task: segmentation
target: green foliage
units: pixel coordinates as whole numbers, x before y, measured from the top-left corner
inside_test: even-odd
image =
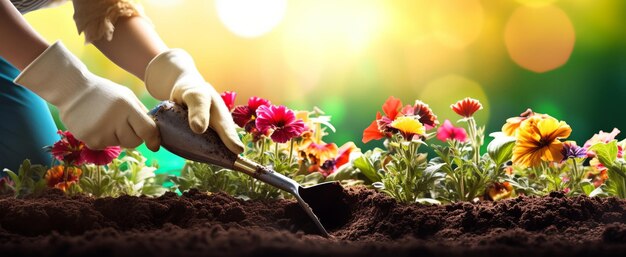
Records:
[[[381,173],[383,170],[383,166],[382,162],[383,156],[384,151],[378,147],[373,150],[368,151],[358,158],[353,161],[353,166],[364,175],[366,179],[366,183],[370,184],[373,183],[382,181]]]
[[[14,193],[15,197],[20,198],[32,194],[36,195],[40,193],[45,189],[46,185],[44,178],[47,168],[47,167],[40,165],[32,165],[30,160],[26,159],[20,166],[17,173],[8,169],[4,169],[4,172],[6,172],[13,183],[7,185]]]
[[[491,136],[495,138],[488,144],[487,148],[487,152],[489,156],[495,163],[496,167],[500,167],[504,164],[511,159],[514,146],[516,141],[515,137],[505,136],[503,133],[500,132],[496,133],[492,133]]]
[[[155,174],[157,167],[156,165],[146,165],[146,158],[137,151],[130,149],[124,149],[125,156],[114,160],[106,167],[91,165],[82,165],[83,174],[75,191],[75,192],[89,194],[98,197],[110,196],[114,197],[124,194],[136,196],[142,195],[153,196],[158,196],[168,191],[162,186],[168,179],[167,174]]]
[[[608,192],[621,198],[626,198],[626,161],[622,158],[618,158],[618,148],[616,139],[611,141],[612,142],[606,143],[602,142],[592,145],[589,150],[594,151],[600,163],[608,169],[609,180],[607,182],[607,190]]]
[[[415,140],[404,142],[397,138],[396,141],[389,143],[391,154],[387,155],[389,162],[376,174],[381,178],[380,181],[373,183],[373,186],[390,195],[399,201],[404,202],[430,201],[434,200],[433,186],[437,180],[441,179],[440,175],[437,171],[439,166],[428,166],[427,155],[418,151],[420,146],[425,143],[421,141]],[[374,161],[364,161],[368,165],[364,167],[368,169],[373,168]]]
[[[183,192],[193,188],[195,188],[201,191],[212,192],[225,192],[234,195],[237,193],[238,184],[241,183],[238,176],[231,170],[221,168],[217,166],[208,164],[190,161],[187,161],[179,176],[170,176],[170,180],[174,183],[173,190],[178,190],[179,192]]]

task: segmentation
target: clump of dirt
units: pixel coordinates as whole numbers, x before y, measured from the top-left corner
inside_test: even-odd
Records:
[[[170,193],[157,198],[123,196],[118,198],[67,197],[54,190],[39,198],[25,199],[0,198],[0,252],[4,256],[139,256],[202,256],[206,255],[223,256],[386,256],[393,255],[404,256],[420,254],[426,256],[569,256],[574,255],[623,256],[626,252],[626,201],[613,198],[566,197],[560,193],[553,193],[545,197],[522,197],[496,202],[460,203],[437,206],[413,204],[401,204],[379,192],[359,187],[344,190],[338,186],[315,197],[310,195],[305,196],[332,236],[327,238],[316,235],[315,226],[294,200],[243,201],[222,193],[208,194],[193,190],[180,196]]]

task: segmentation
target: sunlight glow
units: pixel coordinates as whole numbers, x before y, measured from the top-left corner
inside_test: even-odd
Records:
[[[575,39],[575,33],[574,28],[566,13],[557,7],[552,6],[538,7],[519,7],[510,18],[506,26],[504,38],[507,49],[512,59],[519,65],[529,70],[540,73],[555,69],[565,64],[569,58],[573,50]]]
[[[230,31],[239,36],[246,38],[252,38],[261,36],[269,32],[280,23],[284,16],[287,8],[287,0],[216,0],[215,2],[219,18]]]
[[[462,1],[448,0],[439,0],[433,2],[432,10],[430,14],[430,22],[431,28],[436,37],[441,43],[454,48],[462,48],[473,42],[478,36],[482,29],[484,17],[483,9],[481,3],[476,0],[466,0]]]

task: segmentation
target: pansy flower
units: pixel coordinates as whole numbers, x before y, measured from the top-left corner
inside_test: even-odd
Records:
[[[277,143],[285,143],[291,139],[300,136],[306,128],[302,120],[296,119],[295,113],[291,110],[284,106],[277,106],[273,105],[267,106],[263,105],[258,107],[257,112],[257,116],[255,120],[256,128],[263,133],[270,136],[273,141]]]
[[[514,146],[512,160],[514,164],[524,168],[538,166],[542,161],[559,162],[563,159],[562,149],[563,151],[563,144],[559,139],[567,138],[571,133],[571,129],[569,125],[563,121],[559,121],[552,117],[543,119],[542,118],[533,116],[522,122],[516,137],[516,141]]]
[[[339,148],[336,157],[327,160],[323,162],[323,163],[319,168],[319,172],[326,177],[336,172],[338,168],[348,163],[350,159],[350,154],[354,151],[358,149],[353,142],[348,142]]]
[[[601,130],[597,133],[592,136],[593,137],[588,140],[587,140],[583,146],[586,149],[597,143],[608,143],[615,139],[615,137],[620,133],[620,129],[614,128],[613,129],[610,133],[604,132]]]
[[[100,150],[93,150],[85,146],[81,152],[81,157],[85,162],[90,163],[97,165],[106,165],[110,163],[114,159],[118,157],[122,149],[118,146],[110,146]]]
[[[322,164],[328,160],[333,158],[337,155],[338,151],[338,146],[334,143],[318,143],[312,142],[302,151],[301,155],[309,161],[309,167],[308,172],[314,172],[319,170]]]
[[[236,92],[228,91],[222,92],[220,96],[228,108],[231,112],[233,111],[236,97]]]
[[[400,117],[396,118],[393,122],[391,122],[390,126],[398,130],[404,138],[405,140],[410,141],[414,139],[414,137],[419,136],[425,134],[425,128],[419,121],[412,117],[403,116],[405,117]]]
[[[420,123],[424,125],[426,130],[429,130],[435,127],[439,124],[437,117],[433,112],[429,105],[419,100],[416,100],[414,105],[408,105],[404,107],[401,111],[402,115],[407,116],[417,116]]]
[[[372,140],[378,140],[387,137],[391,137],[392,133],[396,131],[393,127],[389,126],[391,122],[393,122],[400,113],[401,107],[402,109],[402,104],[400,100],[391,96],[390,96],[383,105],[382,109],[385,115],[384,116],[379,112],[377,112],[376,119],[364,130],[362,140],[363,143],[366,143]]]
[[[491,182],[487,187],[485,191],[486,191],[484,197],[489,200],[496,201],[508,198],[510,198],[514,190],[513,189],[512,185],[508,182]]]
[[[255,124],[255,120],[257,116],[257,109],[261,106],[267,106],[271,105],[270,101],[262,98],[256,97],[250,97],[246,106],[237,106],[233,108],[232,114],[234,122],[240,127],[245,129],[245,132],[252,133],[256,126]]]
[[[460,127],[456,127],[452,125],[452,124],[449,120],[445,120],[442,126],[438,128],[436,138],[444,142],[446,142],[449,140],[456,140],[460,142],[464,142],[467,141],[467,134],[464,128]]]
[[[81,152],[84,147],[84,143],[74,137],[72,133],[68,131],[64,131],[58,130],[57,133],[61,136],[60,140],[54,143],[50,149],[51,153],[56,159],[65,163],[69,165],[80,165],[85,162],[81,156]]]
[[[45,178],[47,186],[53,188],[57,188],[65,191],[73,184],[77,183],[82,173],[82,171],[79,167],[58,165],[49,169],[46,173],[44,178]]]
[[[561,152],[563,156],[563,161],[566,161],[567,159],[574,158],[583,158],[587,157],[587,152],[585,148],[578,146],[577,145],[575,141],[567,141],[563,143],[563,148]]]

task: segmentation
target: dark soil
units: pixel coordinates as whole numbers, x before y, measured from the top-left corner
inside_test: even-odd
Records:
[[[96,199],[85,197],[67,197],[57,191],[51,191],[42,197],[29,199],[0,198],[0,256],[280,256],[470,256],[626,256],[626,201],[610,198],[565,197],[557,192],[541,198],[524,197],[496,202],[460,203],[438,206],[408,205],[400,204],[378,192],[361,188],[353,188],[338,192],[331,201],[345,204],[335,210],[327,209],[317,213],[333,237],[324,238],[315,234],[315,228],[294,200],[262,201],[242,201],[222,193],[208,194],[193,191],[180,196],[170,193],[158,198],[128,197]]]

